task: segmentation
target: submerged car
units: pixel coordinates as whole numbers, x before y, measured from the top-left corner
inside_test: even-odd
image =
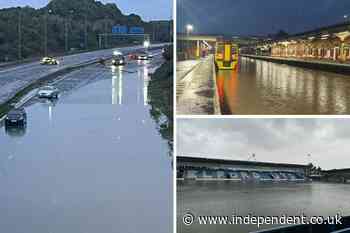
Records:
[[[24,108],[14,108],[16,109],[12,109],[7,115],[5,119],[5,124],[6,126],[15,125],[25,125],[27,121],[27,116]]]
[[[125,65],[125,59],[123,55],[114,55],[112,59],[112,65],[114,66]]]
[[[59,91],[56,87],[48,85],[43,87],[38,90],[37,94],[39,98],[58,98]]]
[[[45,65],[57,65],[59,64],[58,60],[52,57],[45,57],[41,60],[40,64]]]

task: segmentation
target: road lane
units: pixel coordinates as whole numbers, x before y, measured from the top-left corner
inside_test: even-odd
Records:
[[[162,58],[158,56],[151,62],[131,62],[123,68],[112,70],[109,66],[93,65],[61,77],[55,84],[62,92],[57,102],[33,99],[28,102],[25,107],[28,117],[26,130],[5,131],[4,127],[0,127],[0,182],[2,186],[0,193],[0,221],[3,231],[10,232],[46,233],[51,232],[79,233],[92,232],[170,232],[172,228],[171,160],[168,156],[168,144],[160,137],[156,124],[150,115],[147,100],[147,87],[150,73],[161,64]]]
[[[58,57],[60,64],[56,66],[44,65],[40,65],[40,62],[35,62],[27,64],[24,64],[9,68],[0,70],[0,105],[6,101],[13,96],[15,92],[28,85],[32,82],[39,79],[44,76],[51,74],[59,70],[72,66],[81,64],[103,57],[110,57],[115,49],[108,49],[77,54],[60,57]],[[117,49],[126,54],[143,48],[143,46],[133,46],[131,47],[119,48]],[[160,44],[158,45],[151,45],[154,46],[159,46],[164,44]]]

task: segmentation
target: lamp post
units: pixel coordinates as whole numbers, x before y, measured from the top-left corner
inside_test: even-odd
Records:
[[[70,10],[69,13],[68,17],[66,18],[65,25],[65,51],[68,52],[69,48],[69,41],[68,28],[69,24],[68,26],[68,21],[72,20],[71,19],[72,14],[73,16],[74,10]]]
[[[51,9],[47,9],[46,11],[45,9],[45,20],[44,35],[45,33],[44,38],[44,55],[47,56],[48,54],[48,18],[50,13],[51,15],[52,11]]]
[[[189,24],[187,24],[186,27],[186,34],[188,38],[190,34],[192,32],[194,28],[193,25]],[[189,54],[190,45],[190,41],[188,39],[187,44],[187,53]]]
[[[18,60],[21,60],[22,58],[22,23],[21,8],[19,8],[18,19]]]

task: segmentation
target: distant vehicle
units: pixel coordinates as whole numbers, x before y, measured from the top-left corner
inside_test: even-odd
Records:
[[[138,55],[138,60],[149,60],[150,59],[148,54],[146,53],[142,53]]]
[[[55,87],[48,85],[49,86],[45,86],[39,89],[37,94],[39,98],[58,98],[59,90]]]
[[[58,65],[59,63],[60,62],[56,59],[52,57],[45,57],[41,60],[40,64],[45,65]]]
[[[18,125],[25,125],[27,121],[27,116],[24,108],[14,108],[16,109],[12,109],[7,115],[5,119],[5,126]]]
[[[128,55],[129,59],[134,60],[138,59],[138,55],[134,53],[131,53]]]
[[[105,63],[106,59],[102,57],[100,59],[99,57],[98,63],[104,65],[105,65]]]
[[[125,65],[125,59],[123,55],[114,55],[112,58],[112,65],[115,66]]]
[[[151,55],[149,52],[148,57],[150,59],[152,59],[154,57],[152,53]]]

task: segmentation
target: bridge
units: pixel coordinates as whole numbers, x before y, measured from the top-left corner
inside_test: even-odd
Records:
[[[177,45],[178,55],[180,54],[180,58],[183,57],[181,60],[191,58],[200,58],[203,53],[213,52],[213,48],[215,48],[215,44],[217,40],[225,38],[225,39],[230,40],[242,47],[252,46],[262,42],[262,41],[266,41],[266,37],[248,36],[226,35],[221,35],[199,34],[178,34],[177,37],[178,47]]]

